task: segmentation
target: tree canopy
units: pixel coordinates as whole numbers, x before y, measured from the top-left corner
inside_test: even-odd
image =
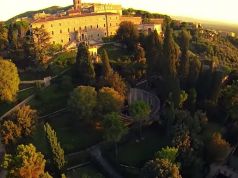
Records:
[[[20,145],[17,147],[17,151],[15,155],[7,154],[5,155],[3,160],[2,167],[8,170],[8,175],[6,175],[10,178],[37,178],[42,177],[53,178],[46,172],[45,171],[45,167],[46,161],[41,153],[36,151],[36,148],[31,144],[27,145]]]
[[[0,101],[4,101],[13,102],[16,97],[17,93],[19,89],[19,85],[20,81],[17,68],[13,63],[8,60],[5,60],[0,57]]]
[[[69,99],[68,102],[68,106],[71,111],[78,116],[79,119],[83,119],[89,121],[93,116],[93,109],[95,108],[97,101],[97,93],[95,90],[95,88],[88,86],[79,86],[75,88],[71,94]]]

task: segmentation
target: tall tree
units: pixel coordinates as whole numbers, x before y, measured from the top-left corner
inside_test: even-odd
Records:
[[[48,49],[50,45],[50,36],[48,32],[42,27],[38,28],[36,28],[32,29],[32,33],[34,42],[34,50],[37,61],[40,64],[46,64],[48,61],[49,57],[47,56],[48,52]]]
[[[121,140],[122,136],[126,134],[127,133],[127,129],[124,125],[120,119],[120,115],[119,117],[118,113],[110,113],[106,115],[105,116],[103,122],[104,132],[104,136],[105,140],[109,141],[110,142],[114,142],[115,146],[115,151],[116,159],[118,156],[118,148],[117,143]]]
[[[47,123],[44,126],[44,127],[49,144],[50,145],[53,156],[53,160],[56,166],[59,171],[62,171],[66,163],[64,155],[64,151],[61,146],[56,135],[56,133],[51,126]]]
[[[103,65],[103,73],[104,77],[107,77],[112,74],[113,70],[111,67],[109,60],[109,58],[106,50],[104,48],[103,51],[101,58]]]
[[[190,63],[188,82],[188,88],[196,88],[198,79],[199,79],[199,77],[201,69],[201,63],[197,56],[190,56]]]
[[[167,26],[165,34],[164,42],[163,47],[163,56],[164,54],[163,65],[164,70],[163,74],[166,75],[168,75],[174,77],[176,77],[177,73],[177,69],[176,65],[178,61],[179,54],[179,50],[178,46],[175,42],[172,35],[172,31],[170,27],[168,26]]]
[[[143,121],[147,120],[149,119],[149,115],[151,111],[151,109],[149,105],[143,101],[137,101],[133,103],[129,108],[130,115],[132,116],[134,120],[138,123],[140,131],[140,137],[142,140],[142,125]]]
[[[79,117],[79,119],[84,119],[88,121],[93,118],[93,111],[96,106],[97,100],[97,93],[95,90],[95,88],[88,86],[77,86],[79,87],[75,88],[73,92],[72,92],[68,101],[68,105],[69,109]]]
[[[138,31],[136,27],[133,23],[128,21],[123,21],[125,22],[121,22],[117,31],[116,37],[118,41],[126,45],[129,52],[131,49],[132,51],[136,48],[134,48],[138,40],[139,36],[139,35]]]
[[[6,48],[8,44],[8,31],[6,27],[5,28],[4,23],[0,23],[0,50],[2,50]]]
[[[19,89],[19,85],[20,81],[17,68],[13,63],[8,60],[3,60],[0,56],[0,101],[6,101],[11,102],[14,100]]]
[[[86,43],[80,43],[78,47],[78,50],[76,60],[77,74],[78,72],[79,79],[82,84],[93,84],[95,80],[95,75],[94,66],[93,66],[91,57],[89,53],[88,48],[85,44]]]
[[[10,178],[38,178],[42,177],[47,178],[53,178],[46,172],[45,171],[45,165],[46,161],[41,153],[36,151],[36,148],[31,144],[27,145],[20,145],[17,147],[17,151],[15,155],[5,154],[2,164],[2,167],[8,170],[8,174],[7,177]]]
[[[234,121],[238,121],[238,81],[234,81],[231,85],[229,85],[223,89],[222,94],[220,98],[221,105],[225,108],[225,112],[227,113],[227,117],[232,119]]]
[[[184,89],[185,88],[186,88],[187,81],[189,76],[189,63],[190,65],[189,56],[189,43],[191,39],[191,36],[189,32],[185,30],[182,30],[180,37],[180,43],[181,53],[180,68],[180,72],[179,70],[181,83]]]
[[[155,75],[160,75],[161,73],[161,67],[162,63],[161,61],[163,56],[162,45],[162,41],[159,36],[156,30],[154,32],[150,33],[146,37],[144,46],[145,46],[146,53],[147,71],[147,76],[149,77]]]

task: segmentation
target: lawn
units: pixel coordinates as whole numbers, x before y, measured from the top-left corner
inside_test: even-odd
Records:
[[[123,61],[123,59],[127,59],[131,54],[126,51],[126,49],[112,45],[113,44],[106,44],[108,45],[103,45],[102,47],[98,49],[98,54],[102,54],[104,48],[107,51],[109,59],[111,60],[118,61],[119,59]]]
[[[69,96],[69,92],[70,94],[71,90],[66,90],[62,89],[56,84],[52,84],[52,85],[44,89],[41,90],[43,91],[39,91],[35,98],[30,102],[30,104],[35,110],[36,108],[40,116],[41,115],[45,115],[52,112],[56,111],[63,108],[67,106],[67,101]]]
[[[126,143],[119,145],[118,160],[119,163],[124,164],[130,166],[138,167],[142,167],[147,160],[153,159],[155,153],[158,151],[163,147],[167,146],[167,139],[164,132],[156,125],[144,129],[142,135],[143,133],[144,140],[140,141],[141,142],[136,142],[136,137],[129,139]],[[114,149],[112,149],[109,154],[110,158],[115,159],[114,156]]]
[[[87,124],[81,120],[82,121],[75,121],[75,120],[70,113],[64,113],[57,116],[51,118],[46,121],[52,126],[52,127],[56,132],[58,140],[64,150],[66,155],[70,153],[77,152],[81,151],[89,147],[102,141],[102,134],[101,130],[98,130],[89,124]],[[41,151],[45,154],[47,155],[49,154],[49,150],[47,148],[47,142],[45,138],[43,127],[44,126],[39,126],[36,131],[33,137],[33,144]]]
[[[56,117],[49,120],[50,125],[54,128],[57,134],[58,139],[61,143],[61,144],[64,149],[66,154],[68,153],[77,152],[85,149],[89,147],[102,141],[102,131],[100,130],[95,129],[92,125],[88,124],[81,120],[80,121],[76,121],[74,117],[70,114],[69,113],[65,113],[60,116],[61,117]]]
[[[98,170],[98,169],[94,167],[94,166],[90,164],[90,165],[83,167],[75,169],[70,171],[66,174],[67,178],[105,178]]]

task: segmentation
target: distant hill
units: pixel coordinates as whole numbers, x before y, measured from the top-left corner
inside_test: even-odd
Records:
[[[28,11],[26,12],[13,17],[7,21],[5,22],[9,23],[13,21],[18,18],[27,17],[32,18],[34,14],[43,12],[44,11],[46,13],[50,14],[54,14],[60,11],[65,11],[71,8],[72,6],[72,5],[70,6],[62,7],[58,6],[54,6],[39,10],[33,11]]]
[[[172,16],[173,19],[179,20],[187,22],[195,22],[200,23],[206,28],[218,30],[230,32],[234,32],[238,34],[238,24],[233,24],[221,22],[205,20],[193,18],[188,17],[176,16]]]

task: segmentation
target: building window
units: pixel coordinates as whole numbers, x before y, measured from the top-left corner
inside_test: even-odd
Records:
[[[44,25],[42,23],[41,28],[44,28]]]
[[[71,40],[71,38],[69,38],[69,43]]]
[[[112,26],[111,22],[110,25],[111,26]]]
[[[52,31],[52,35],[54,35],[54,31]]]
[[[70,29],[68,27],[68,32],[70,32]]]
[[[106,27],[106,24],[104,24],[104,27]]]
[[[86,25],[85,27],[85,31],[87,29]]]
[[[51,27],[53,27],[53,24],[51,24]]]
[[[101,34],[98,34],[98,38],[100,35]]]
[[[74,33],[76,30],[74,26],[74,28]]]
[[[91,24],[91,28],[92,30],[92,26]]]
[[[63,43],[63,40],[61,40],[61,43]]]
[[[62,33],[62,30],[60,30],[60,33]]]
[[[59,23],[59,26],[61,26],[61,23]]]
[[[97,29],[99,27],[97,23]]]
[[[53,41],[53,44],[55,44],[55,41]]]
[[[106,31],[105,33],[105,37],[107,35]]]

